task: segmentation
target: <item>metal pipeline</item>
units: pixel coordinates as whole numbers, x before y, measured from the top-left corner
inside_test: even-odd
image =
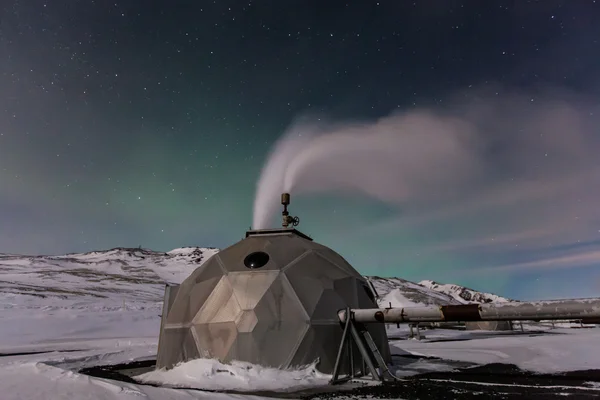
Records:
[[[554,300],[534,302],[516,302],[512,303],[452,305],[396,308],[378,309],[352,309],[350,313],[354,321],[365,323],[441,322],[494,321],[539,320],[554,320],[573,319],[591,322],[600,318],[600,299],[572,299],[568,300]],[[338,315],[341,322],[345,322],[346,316],[346,310],[339,310]]]

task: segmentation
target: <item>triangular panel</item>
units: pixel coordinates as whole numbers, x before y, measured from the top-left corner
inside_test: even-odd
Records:
[[[207,263],[196,269],[191,276],[180,285],[176,296],[168,314],[166,324],[187,324],[191,321],[209,296],[223,275],[223,272],[216,259],[211,258]]]
[[[219,282],[194,319],[192,323],[209,323],[234,322],[241,310],[236,298],[233,294],[232,287],[226,275]]]
[[[252,332],[258,323],[258,319],[254,310],[243,310],[238,316],[235,321],[236,327],[239,332]]]
[[[252,363],[261,365],[262,361],[262,355],[257,344],[256,343],[252,334],[247,332],[238,332],[235,341],[226,357],[225,361],[242,360],[253,360]]]
[[[360,304],[357,297],[357,287],[359,283],[358,279],[354,277],[348,277],[343,279],[337,280],[334,283],[334,290],[349,306],[354,308],[359,306]],[[372,304],[367,308],[378,307]]]
[[[337,314],[338,311],[352,305],[348,304],[333,290],[324,290],[311,317],[311,321],[326,321],[339,324],[339,320]]]
[[[237,332],[236,327],[234,322],[225,322],[222,323],[196,324],[191,328],[195,330],[194,337],[198,346],[198,352],[202,358],[217,358],[224,361],[232,346],[236,342]]]
[[[251,272],[231,272],[228,276],[233,292],[242,310],[252,310],[260,300],[269,288],[280,272],[278,271],[255,271]]]

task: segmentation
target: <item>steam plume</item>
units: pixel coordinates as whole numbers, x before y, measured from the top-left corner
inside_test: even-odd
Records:
[[[278,207],[280,193],[284,191],[300,194],[342,190],[347,193],[360,193],[411,210],[412,214],[404,222],[416,224],[476,210],[491,209],[506,217],[499,220],[496,233],[508,238],[524,236],[518,232],[536,232],[536,239],[540,239],[540,232],[552,232],[552,223],[569,220],[584,212],[591,217],[586,223],[600,219],[595,200],[600,179],[597,136],[590,135],[597,123],[594,105],[567,93],[548,92],[529,94],[494,91],[463,93],[447,101],[453,106],[411,110],[393,114],[375,121],[327,122],[305,119],[295,122],[275,146],[259,180],[254,208],[254,228],[260,229],[271,225],[273,216]],[[507,211],[508,206],[530,211],[524,219]],[[457,238],[465,243],[473,238]],[[444,243],[444,248],[452,247],[452,243]]]

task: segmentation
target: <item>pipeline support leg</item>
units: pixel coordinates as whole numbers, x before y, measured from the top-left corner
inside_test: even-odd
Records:
[[[362,359],[362,363],[363,367],[361,373],[364,377],[368,372],[373,380],[383,381],[385,372],[391,374],[370,335],[368,331],[364,325],[355,323],[351,315],[351,311],[348,307],[346,311],[348,317],[345,319],[343,331],[330,384],[342,383],[356,377],[356,372],[354,368],[354,346],[355,344]],[[347,377],[339,378],[341,371],[346,352],[347,361],[350,363]],[[375,364],[375,363],[379,366],[379,372]]]

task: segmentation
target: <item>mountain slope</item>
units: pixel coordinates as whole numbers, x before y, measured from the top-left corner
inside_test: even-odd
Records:
[[[140,249],[122,248],[61,256],[21,256],[0,254],[0,344],[13,348],[17,346],[62,341],[72,342],[91,338],[108,339],[127,337],[145,337],[155,339],[158,335],[165,282],[181,283],[195,269],[219,250],[193,247],[173,250],[167,253]]]
[[[463,304],[451,295],[427,288],[423,286],[400,278],[384,278],[376,276],[367,277],[375,288],[379,297],[378,304],[383,308],[391,306],[394,307],[409,307],[429,305],[458,304]]]
[[[165,282],[179,283],[204,261],[219,250],[212,249],[192,247],[173,250],[166,253],[137,248],[118,248],[110,250],[60,256],[21,256],[0,254],[0,294],[27,295],[42,297],[75,298],[79,297],[114,298],[137,300],[161,300]]]
[[[462,304],[479,303],[504,303],[517,301],[489,293],[481,292],[458,285],[450,284],[441,284],[430,280],[426,280],[416,283],[399,278],[384,278],[376,276],[367,277],[372,283],[379,296],[378,304],[382,307],[411,307],[429,305]]]
[[[0,254],[0,296],[28,295],[43,298],[49,297],[65,299],[85,298],[106,299],[125,301],[161,301],[165,282],[180,283],[195,269],[219,250],[212,248],[188,247],[173,250],[167,253],[138,248],[117,248],[109,250],[59,256],[25,256]],[[399,278],[385,278],[374,276],[370,278],[379,296],[379,302],[382,307],[403,307],[407,306],[499,302],[514,301],[496,295],[480,292],[457,285],[439,283],[432,281],[422,281],[418,284]]]
[[[450,284],[443,284],[428,280],[419,281],[419,285],[437,292],[446,294],[458,301],[465,304],[474,303],[500,303],[515,302],[516,300],[511,299],[499,296],[491,293],[481,292],[458,285]]]

